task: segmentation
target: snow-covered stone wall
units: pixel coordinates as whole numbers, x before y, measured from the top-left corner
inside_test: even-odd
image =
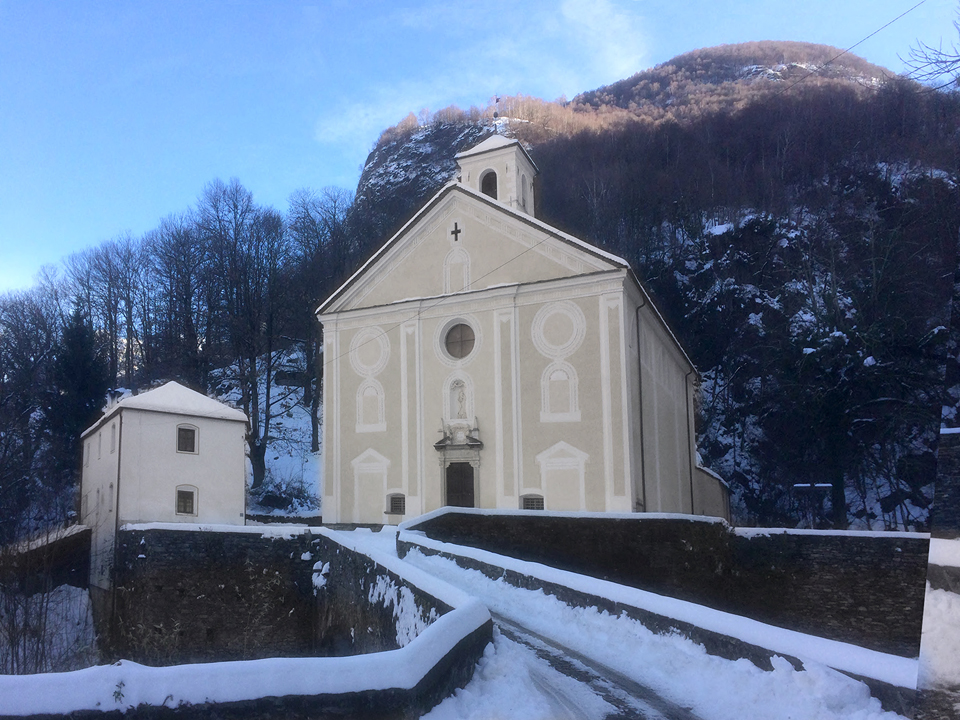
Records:
[[[615,516],[581,514],[445,510],[403,526],[437,540],[474,547],[591,576],[681,599],[795,630],[912,658],[919,650],[929,539],[922,534],[767,530],[734,530],[724,523],[690,516],[639,514]]]
[[[325,528],[190,526],[157,523],[127,526],[119,533],[114,614],[100,627],[101,637],[111,636],[106,655],[123,661],[87,670],[88,675],[48,680],[50,684],[74,683],[84,691],[42,693],[45,679],[39,675],[27,681],[29,706],[12,703],[17,715],[36,712],[98,716],[102,710],[118,709],[157,718],[170,706],[187,705],[197,718],[223,711],[245,717],[276,716],[416,717],[468,682],[493,633],[489,612],[480,602],[394,558],[374,558],[353,547],[346,535]],[[128,661],[132,658],[156,667],[145,667]]]

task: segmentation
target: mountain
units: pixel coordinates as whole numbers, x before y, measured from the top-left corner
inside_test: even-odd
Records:
[[[616,107],[629,111],[637,116],[660,119],[671,114],[737,108],[762,94],[779,93],[796,84],[805,83],[816,85],[847,85],[867,91],[876,89],[895,74],[858,57],[830,46],[796,42],[777,42],[768,41],[737,44],[695,50],[626,79],[576,96],[573,104],[594,108]]]
[[[932,92],[835,48],[802,43],[760,42],[697,50],[621,81],[558,103],[518,95],[471,114],[448,108],[430,124],[410,120],[386,130],[366,163],[353,210],[357,226],[366,225],[373,249],[453,175],[452,155],[496,130],[524,141],[542,172],[537,211],[544,220],[628,259],[688,348],[703,377],[698,429],[703,460],[731,482],[735,515],[740,522],[925,529],[929,521],[945,366],[950,389],[943,416],[946,422],[960,424],[960,370],[955,329],[949,333],[960,211],[957,191],[960,102],[956,94]],[[795,484],[829,486],[826,492],[797,490]]]

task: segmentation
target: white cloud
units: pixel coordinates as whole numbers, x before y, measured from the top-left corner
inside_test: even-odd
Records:
[[[584,44],[580,53],[588,58],[591,72],[608,78],[603,82],[610,82],[630,76],[644,67],[646,53],[640,17],[606,0],[564,0],[561,6],[561,14],[568,24],[568,30]],[[593,88],[580,88],[586,90]]]

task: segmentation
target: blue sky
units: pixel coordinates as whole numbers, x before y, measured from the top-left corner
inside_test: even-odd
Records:
[[[41,266],[128,232],[138,236],[155,227],[164,216],[188,210],[209,180],[236,177],[262,202],[285,212],[287,197],[297,188],[336,185],[354,190],[362,164],[380,132],[412,111],[486,104],[493,94],[525,94],[552,99],[594,89],[698,47],[765,39],[800,40],[849,47],[916,4],[919,0],[696,1],[660,0],[564,0],[560,2],[434,1],[421,2],[273,2],[0,0],[0,291],[29,286]],[[919,7],[853,51],[896,72],[914,41],[953,41],[956,0],[927,0]]]

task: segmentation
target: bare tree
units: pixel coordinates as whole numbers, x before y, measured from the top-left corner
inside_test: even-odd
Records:
[[[226,359],[236,370],[242,408],[249,418],[248,443],[253,475],[252,489],[262,485],[265,475],[265,458],[277,399],[273,394],[274,369],[287,312],[284,300],[284,275],[288,252],[283,218],[275,210],[255,205],[251,194],[235,179],[228,184],[216,181],[208,185],[200,201],[198,212],[198,229],[210,244],[209,287],[214,291],[208,295],[220,318],[229,355]]]
[[[320,301],[333,289],[332,285],[344,272],[351,259],[351,246],[347,223],[348,214],[353,200],[352,194],[342,188],[328,187],[318,193],[307,189],[298,190],[290,197],[287,224],[297,262],[297,272],[292,287],[293,301],[295,309],[292,315],[296,335],[303,343],[307,376],[304,386],[303,404],[310,409],[311,423],[311,452],[319,452],[319,412],[322,378],[322,336],[314,312]]]
[[[942,40],[936,47],[920,41],[910,49],[908,56],[904,61],[908,69],[910,77],[924,84],[931,84],[941,88],[960,83],[960,47],[955,40],[945,46]],[[958,8],[958,19],[953,22],[954,29],[960,36],[960,8]]]

